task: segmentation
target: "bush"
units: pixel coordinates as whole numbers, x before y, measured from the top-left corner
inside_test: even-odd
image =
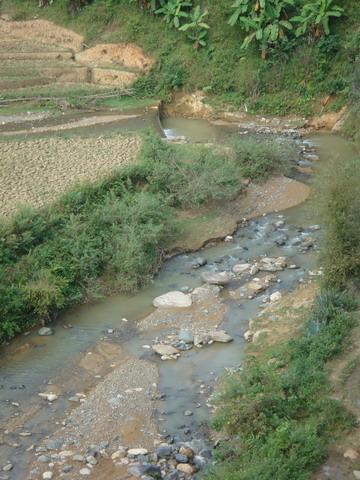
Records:
[[[258,143],[251,141],[236,140],[233,145],[236,158],[236,162],[240,169],[241,174],[246,178],[258,180],[264,180],[274,173],[288,173],[290,166],[290,162],[289,160],[292,153],[291,149],[283,146],[281,146],[273,141],[269,141]]]

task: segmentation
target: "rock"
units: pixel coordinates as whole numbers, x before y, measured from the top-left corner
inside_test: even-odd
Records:
[[[155,298],[153,302],[154,307],[161,308],[182,308],[191,307],[192,303],[191,295],[185,294],[179,291],[172,291]]]
[[[233,338],[223,330],[219,330],[211,333],[211,338],[212,338],[214,342],[224,343],[228,343],[234,340],[233,339]]]
[[[73,467],[71,465],[67,464],[65,464],[62,468],[62,472],[65,473],[69,473],[71,471]]]
[[[44,463],[49,463],[51,461],[51,457],[46,455],[40,455],[37,459],[39,462]]]
[[[179,453],[183,455],[186,455],[189,459],[193,458],[194,454],[193,450],[189,447],[185,446],[181,446],[179,450]]]
[[[343,453],[344,458],[347,458],[353,461],[357,459],[359,457],[359,453],[355,450],[351,448],[350,448],[346,450],[344,454]]]
[[[314,224],[316,225],[312,225],[308,227],[308,230],[313,231],[317,231],[321,229],[320,225]]]
[[[49,471],[45,471],[47,472],[44,472],[42,476],[43,480],[51,480],[53,477],[53,472]]]
[[[96,465],[98,463],[95,457],[91,455],[90,455],[86,457],[86,462],[90,464],[91,465]]]
[[[208,343],[212,341],[212,337],[210,335],[206,334],[197,334],[195,335],[194,336],[194,345],[198,347],[202,345],[207,345]]]
[[[179,353],[179,350],[174,347],[170,345],[158,344],[156,344],[152,346],[153,351],[159,355],[162,356],[171,356],[175,355]]]
[[[259,268],[255,265],[253,265],[250,269],[249,271],[250,275],[255,275],[259,272]]]
[[[197,257],[191,264],[191,268],[196,269],[200,268],[201,267],[206,265],[207,264],[207,260],[201,257]]]
[[[251,342],[253,337],[253,332],[249,330],[247,330],[244,334],[244,338],[247,342]]]
[[[142,464],[138,463],[140,464],[135,464],[131,466],[128,468],[128,472],[132,475],[136,477],[142,477],[145,475],[149,475],[150,477],[157,478],[161,478],[161,469],[159,466],[151,464]]]
[[[175,460],[179,463],[188,463],[188,457],[186,455],[178,453],[178,454],[175,455]]]
[[[232,269],[234,273],[240,275],[249,271],[251,267],[252,266],[248,263],[244,263],[242,264],[238,264],[234,265]]]
[[[85,458],[84,456],[79,454],[75,454],[74,456],[73,454],[72,460],[77,462],[81,462],[83,463],[85,462]]]
[[[284,257],[263,257],[260,261],[260,263],[256,266],[262,271],[274,272],[275,271],[280,271],[286,268],[286,258]]]
[[[80,470],[80,475],[87,476],[91,475],[91,470],[88,468],[83,468],[81,469]]]
[[[187,410],[184,412],[184,416],[192,416],[193,414],[193,412],[189,410]]]
[[[167,458],[166,459],[171,457],[172,452],[172,448],[170,445],[166,444],[164,445],[162,445],[157,448],[156,453],[156,454],[159,459]]]
[[[165,476],[163,480],[178,480],[179,478],[179,473],[175,470],[171,472],[166,475]]]
[[[185,329],[181,329],[178,336],[179,341],[180,341],[184,342],[188,344],[192,344],[194,340],[194,337],[191,331]]]
[[[60,448],[61,446],[61,442],[57,440],[48,440],[46,443],[46,448],[49,450],[55,450]]]
[[[120,459],[126,457],[126,452],[125,448],[121,447],[111,455],[111,459],[114,460]]]
[[[194,465],[196,466],[198,470],[199,470],[203,469],[206,465],[206,461],[205,458],[199,455],[196,455],[193,460]]]
[[[113,334],[114,333],[114,329],[110,328],[108,329],[107,330],[108,335],[109,334]]]
[[[52,402],[58,399],[58,396],[56,394],[52,393],[38,393],[38,397],[39,396],[44,399],[50,402]]]
[[[54,334],[54,330],[52,328],[48,327],[43,327],[38,330],[38,335],[43,336],[49,336]]]
[[[129,449],[127,453],[128,453],[128,456],[133,456],[146,455],[148,452],[148,450],[144,448],[131,448],[133,449]]]
[[[360,480],[360,470],[355,470],[354,469],[353,474],[356,480]]]
[[[204,272],[202,275],[202,279],[207,283],[213,285],[225,285],[229,283],[232,279],[232,275],[228,272]]]
[[[275,243],[279,246],[281,246],[285,245],[288,239],[287,235],[283,234],[284,235],[280,235],[275,239]]]
[[[6,464],[2,469],[2,470],[7,472],[12,470],[13,468],[13,464],[9,462],[9,463]]]
[[[216,297],[218,296],[220,292],[220,287],[216,286],[205,285],[205,286],[195,288],[191,294],[193,302],[194,301],[202,301],[212,297]]]
[[[224,240],[226,242],[232,242],[233,240],[233,236],[231,235],[227,235]]]
[[[195,473],[195,469],[192,465],[184,463],[179,463],[176,468],[177,468],[177,470],[183,473],[189,475],[193,475],[191,474]]]
[[[270,301],[273,302],[279,301],[282,297],[282,295],[280,291],[277,291],[273,293],[270,296]]]

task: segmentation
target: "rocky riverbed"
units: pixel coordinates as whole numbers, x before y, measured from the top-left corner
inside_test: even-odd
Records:
[[[311,214],[299,214],[304,208],[292,210],[285,214],[267,215],[267,187],[263,187],[264,195],[258,196],[254,193],[253,201],[248,207],[257,219],[243,219],[241,228],[232,235],[221,235],[225,241],[210,245],[194,254],[180,255],[168,261],[152,285],[132,299],[122,299],[107,311],[106,305],[81,308],[51,327],[53,335],[39,337],[31,332],[12,352],[23,360],[7,370],[8,361],[3,362],[3,382],[0,395],[5,407],[1,420],[3,450],[1,479],[94,478],[146,479],[160,477],[168,480],[192,478],[212,461],[210,447],[214,446],[214,439],[207,435],[206,422],[214,410],[213,389],[223,374],[240,368],[246,345],[256,345],[272,331],[272,323],[281,315],[275,309],[286,307],[287,292],[311,283],[322,273],[314,268],[320,227],[310,222]],[[294,204],[283,201],[289,190],[274,188],[272,210]],[[41,373],[31,377],[32,383],[27,382],[27,376],[18,375],[18,367],[25,372],[41,363]],[[273,311],[266,325],[258,322],[259,314]],[[49,360],[49,368],[43,369],[47,345],[54,358]],[[306,186],[307,195],[297,197],[299,203],[309,194]],[[72,342],[79,355],[73,353]],[[123,303],[130,303],[125,311]]]

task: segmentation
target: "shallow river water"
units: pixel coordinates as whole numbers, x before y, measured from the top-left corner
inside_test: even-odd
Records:
[[[96,379],[78,365],[79,356],[107,336],[107,329],[115,329],[119,334],[111,341],[124,343],[134,354],[147,357],[141,345],[151,344],[154,334],[136,333],[136,322],[153,311],[152,302],[153,298],[168,291],[188,287],[192,288],[203,284],[200,277],[203,269],[230,270],[233,265],[261,255],[274,256],[285,256],[300,268],[293,270],[285,270],[277,275],[281,282],[274,285],[267,291],[267,295],[275,290],[288,291],[297,286],[302,279],[307,279],[309,270],[316,269],[317,254],[316,249],[303,254],[290,241],[280,247],[274,242],[279,233],[273,226],[281,214],[285,223],[283,232],[291,239],[299,234],[299,227],[303,228],[303,234],[318,237],[322,232],[309,232],[306,228],[318,222],[318,215],[311,200],[289,210],[252,220],[235,234],[233,242],[223,242],[193,254],[177,256],[165,262],[159,273],[151,284],[133,296],[117,295],[93,305],[84,305],[67,312],[54,323],[55,335],[40,338],[35,330],[24,336],[19,336],[9,346],[3,347],[0,353],[0,422],[3,430],[18,410],[11,402],[26,403],[28,410],[39,405],[38,392],[42,391],[49,381],[66,386],[67,397],[94,385]],[[256,299],[238,302],[227,298],[223,299],[229,306],[223,326],[235,339],[231,344],[217,344],[207,348],[185,352],[177,362],[158,362],[160,371],[160,391],[165,395],[159,414],[160,432],[188,439],[189,429],[195,437],[202,423],[209,420],[209,409],[206,404],[203,384],[207,394],[218,376],[224,373],[226,368],[240,366],[243,359],[245,342],[243,336],[247,329],[249,320],[261,311],[264,296],[260,295]],[[69,406],[65,398],[60,398],[50,408],[40,409],[24,423],[23,430],[34,432],[30,438],[21,438],[21,447],[13,448],[10,444],[18,442],[18,436],[10,434],[0,450],[0,465],[11,459],[15,466],[10,478],[21,478],[30,457],[24,450],[32,444],[38,444],[44,436],[52,432]],[[179,119],[169,119],[164,122],[165,133],[170,136],[184,135],[192,141],[218,141],[235,130],[224,133],[224,127],[216,127],[207,122]],[[341,169],[341,158],[354,154],[351,145],[339,137],[328,135],[317,135],[308,140],[317,147],[321,162],[325,162],[331,157],[336,158]],[[197,270],[191,268],[192,261],[199,256],[206,258],[208,265]],[[183,417],[184,410],[191,410],[194,414],[190,417]],[[73,328],[63,328],[71,324]],[[130,320],[124,323],[123,318]]]

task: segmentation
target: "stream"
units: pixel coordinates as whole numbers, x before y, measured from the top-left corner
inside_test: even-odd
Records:
[[[14,466],[11,472],[0,473],[0,478],[25,479],[33,454],[30,447],[39,444],[58,427],[70,405],[67,399],[77,392],[88,391],[113,368],[110,360],[97,376],[81,367],[79,361],[82,355],[104,340],[125,346],[132,354],[157,362],[160,378],[159,389],[163,397],[157,417],[160,433],[181,440],[203,437],[203,427],[208,422],[211,410],[207,399],[217,379],[226,369],[241,367],[245,346],[244,333],[248,328],[248,321],[259,314],[273,291],[288,292],[310,278],[309,271],[316,270],[318,243],[322,231],[311,227],[318,222],[318,214],[311,199],[297,207],[251,220],[235,233],[231,242],[221,242],[192,254],[182,254],[167,260],[150,285],[133,295],[115,295],[96,304],[79,306],[61,315],[54,324],[55,335],[42,337],[37,334],[37,329],[17,337],[8,345],[0,349],[0,420],[1,434],[0,466],[10,461]],[[216,343],[200,350],[195,348],[183,353],[178,361],[163,361],[142,347],[152,343],[155,335],[153,331],[138,333],[136,324],[153,311],[152,300],[157,296],[172,290],[202,286],[201,274],[205,271],[230,271],[233,266],[264,255],[272,257],[285,256],[290,264],[295,264],[298,268],[277,272],[278,281],[263,293],[252,299],[232,300],[225,289],[219,295],[228,307],[222,327],[233,337],[233,342],[226,344]],[[228,136],[236,133],[236,128],[218,127],[203,120],[177,119],[164,119],[163,128],[168,138],[182,136],[194,142],[219,142]],[[333,157],[341,164],[341,158],[354,154],[351,145],[340,137],[326,134],[318,134],[306,140],[315,147],[322,163]],[[62,386],[62,393],[57,401],[44,409],[38,395],[50,382]],[[299,236],[303,238],[312,237],[316,246],[303,253],[293,240]],[[200,255],[208,264],[196,270],[191,265]],[[19,414],[23,415],[22,427],[11,428]],[[280,233],[287,238],[283,245],[276,244]],[[281,219],[285,224],[279,229],[273,226]],[[19,431],[32,432],[31,436],[19,436]],[[191,411],[193,415],[184,417],[184,411]],[[170,332],[163,328],[161,336]]]

